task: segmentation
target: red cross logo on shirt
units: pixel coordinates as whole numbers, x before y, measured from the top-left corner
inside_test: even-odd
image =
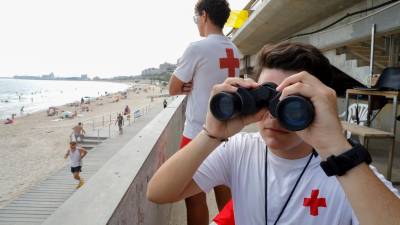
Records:
[[[311,194],[311,198],[304,198],[303,206],[308,207],[310,207],[310,214],[313,216],[318,216],[318,207],[327,207],[325,198],[318,198],[319,192],[318,188],[314,190],[312,190]]]
[[[233,49],[229,48],[226,49],[227,58],[221,58],[219,59],[220,67],[221,69],[228,68],[228,77],[234,77],[235,75],[235,69],[238,68],[239,68],[239,59],[234,57]]]

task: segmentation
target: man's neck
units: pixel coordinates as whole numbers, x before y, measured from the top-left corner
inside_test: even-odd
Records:
[[[312,146],[308,145],[308,144],[304,142],[294,147],[293,148],[284,150],[268,148],[268,150],[272,152],[275,155],[281,158],[292,160],[297,159],[303,158],[307,156],[312,153]]]
[[[206,29],[205,34],[206,32],[206,38],[209,35],[213,35],[211,34],[218,35],[224,35],[222,29],[215,27],[217,26],[210,26],[212,25],[206,27]]]

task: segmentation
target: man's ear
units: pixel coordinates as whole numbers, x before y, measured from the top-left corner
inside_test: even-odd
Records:
[[[206,23],[208,19],[208,15],[206,11],[204,9],[202,12],[203,14],[201,15],[204,15],[204,23]]]

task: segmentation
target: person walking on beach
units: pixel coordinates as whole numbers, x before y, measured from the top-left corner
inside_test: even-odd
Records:
[[[83,129],[83,126],[81,122],[79,122],[78,125],[75,126],[71,129],[73,129],[73,133],[75,138],[75,141],[78,142],[78,137],[82,143],[83,141],[84,134],[87,132]]]
[[[124,115],[128,116],[127,117],[127,119],[130,125],[130,119],[131,111],[128,105],[127,104],[124,110]]]
[[[163,108],[166,108],[167,107],[167,103],[166,99],[164,99],[163,104]]]
[[[73,174],[73,178],[79,181],[78,185],[77,185],[76,189],[80,188],[84,183],[84,179],[80,177],[80,172],[82,172],[82,159],[86,156],[87,152],[84,148],[78,147],[77,148],[77,144],[74,140],[70,142],[70,147],[64,157],[66,159],[69,155],[70,160],[71,172]]]
[[[170,79],[169,84],[169,95],[175,95],[184,94],[188,95],[186,110],[186,119],[180,145],[181,149],[193,139],[202,129],[207,111],[209,98],[212,87],[216,84],[222,83],[228,77],[234,77],[239,76],[240,53],[230,39],[224,35],[222,30],[230,14],[229,3],[225,0],[198,0],[195,6],[194,22],[197,26],[200,36],[206,39],[191,43],[178,61],[177,67]],[[185,199],[187,211],[187,225],[207,225],[209,220],[208,210],[205,193],[202,192]],[[218,207],[221,210],[231,197],[228,187],[218,186],[214,188]]]
[[[118,123],[119,130],[119,134],[122,134],[123,133],[123,129],[122,128],[124,124],[124,119],[122,115],[120,114],[122,113],[119,113],[116,121],[116,125]]]

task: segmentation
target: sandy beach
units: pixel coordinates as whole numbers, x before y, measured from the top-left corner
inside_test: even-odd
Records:
[[[76,108],[78,116],[72,119],[63,119],[58,120],[60,114],[55,116],[47,116],[46,110],[21,117],[17,117],[15,123],[8,125],[0,124],[0,208],[2,208],[33,185],[39,182],[69,163],[69,161],[63,158],[68,146],[70,140],[69,135],[73,132],[71,128],[79,122],[82,122],[84,127],[88,131],[92,129],[92,122],[94,119],[96,127],[102,126],[103,115],[109,122],[109,117],[110,113],[114,115],[119,112],[123,112],[126,105],[129,105],[131,112],[150,104],[161,104],[163,98],[155,98],[153,103],[148,96],[161,94],[161,88],[151,85],[144,85],[134,91],[132,89],[129,91],[126,99],[122,99],[116,94],[97,98],[88,104],[89,111],[81,111],[79,107],[65,105],[57,108],[61,110],[74,112]]]

